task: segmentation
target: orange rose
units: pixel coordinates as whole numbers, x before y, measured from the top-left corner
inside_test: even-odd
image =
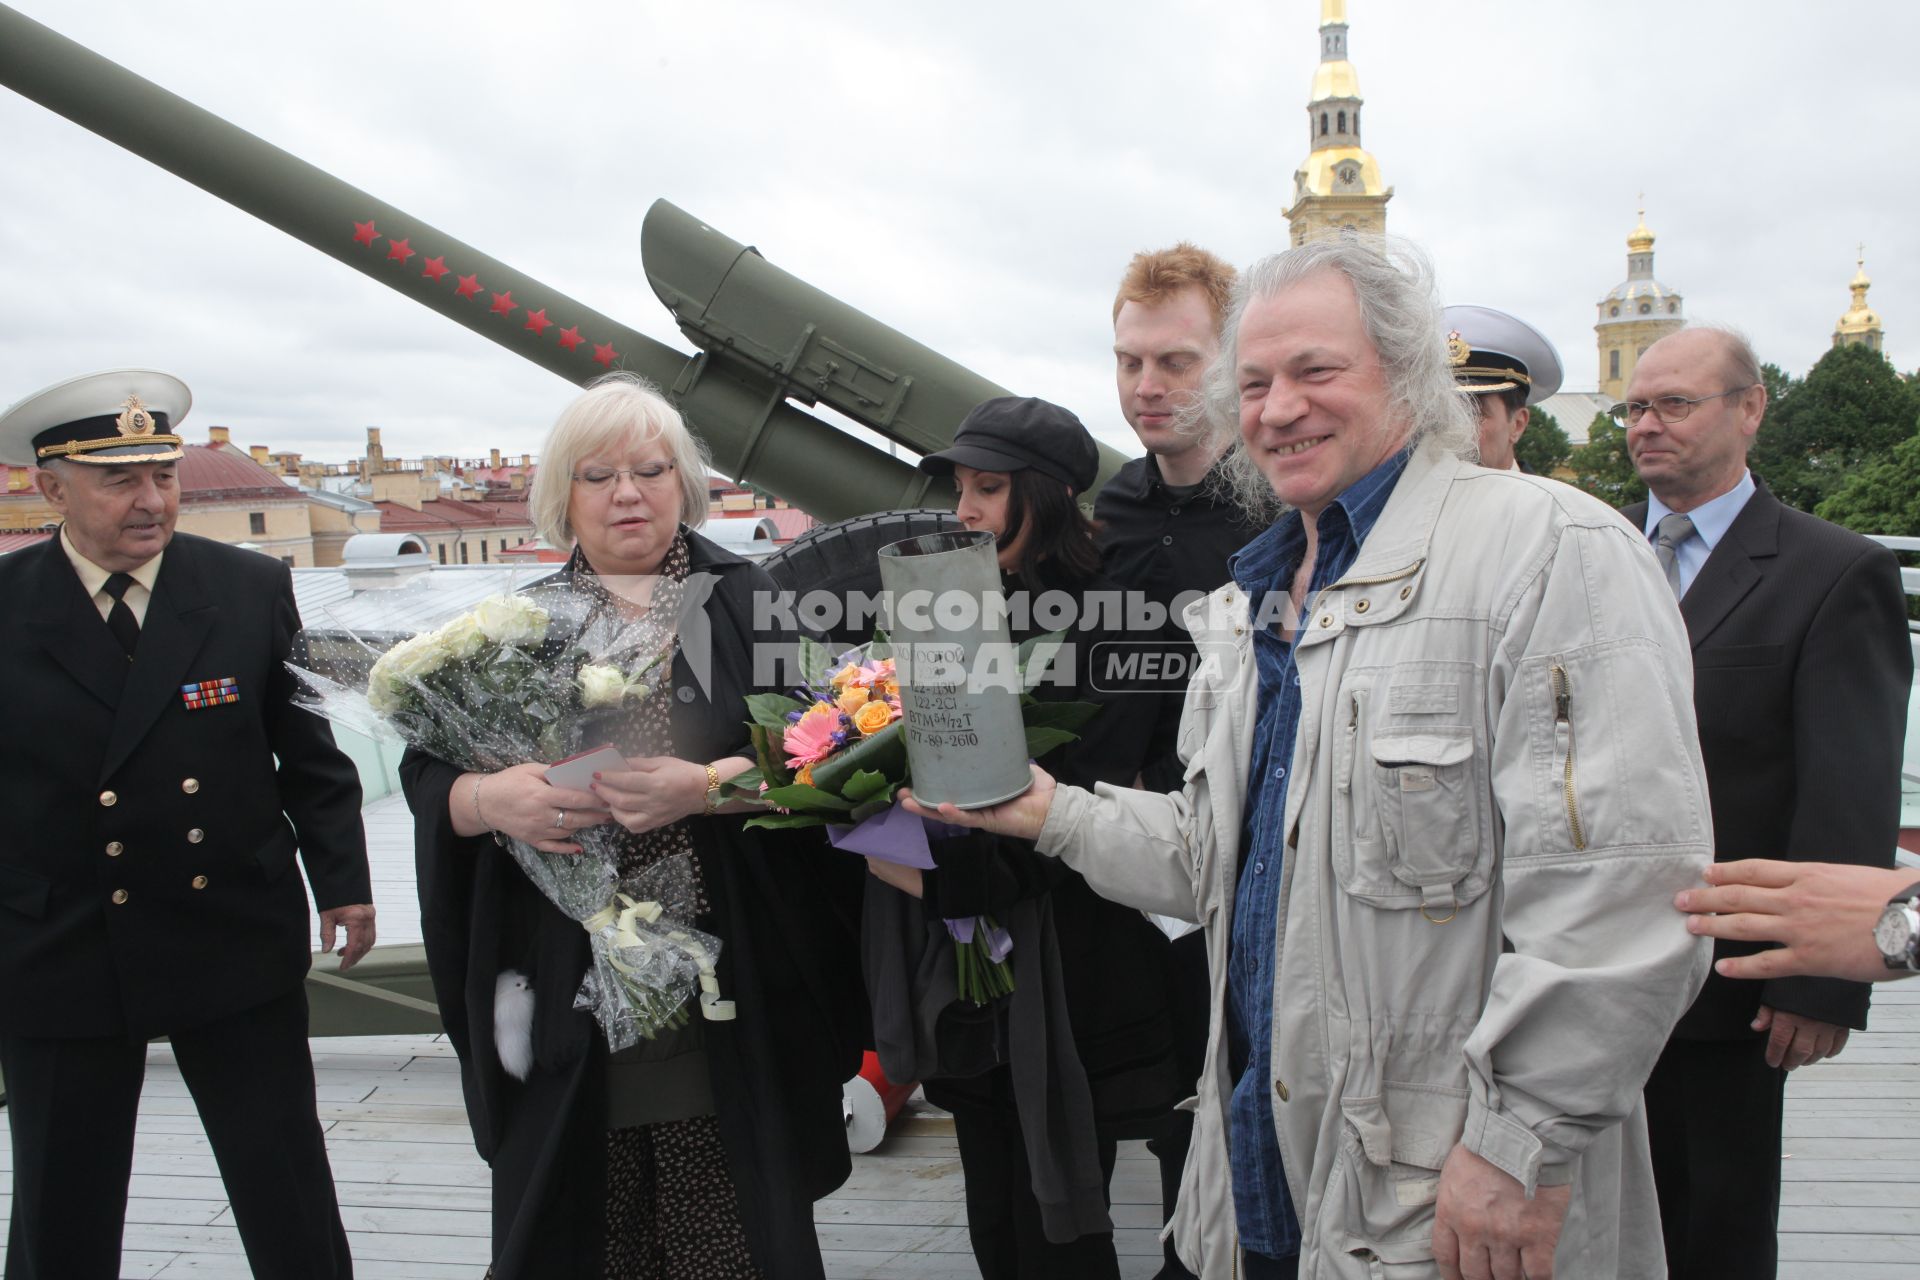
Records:
[[[860,676],[860,667],[856,664],[849,663],[831,677],[830,684],[836,690],[844,688],[848,682]]]
[[[869,692],[865,687],[853,686],[845,689],[838,695],[837,704],[840,711],[850,716],[856,715],[869,701]]]
[[[854,714],[853,723],[857,730],[864,735],[871,735],[880,731],[893,721],[895,714],[894,709],[883,701],[869,701]]]

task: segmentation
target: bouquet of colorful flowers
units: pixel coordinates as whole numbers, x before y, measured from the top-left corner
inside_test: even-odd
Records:
[[[963,829],[923,820],[894,806],[895,792],[911,781],[894,656],[884,632],[869,642],[839,654],[803,637],[799,652],[802,683],[790,694],[759,694],[747,698],[757,765],[731,779],[730,793],[769,805],[773,811],[747,820],[748,827],[783,828],[826,826],[831,843],[844,850],[925,870],[934,868],[928,837],[957,834]],[[956,976],[960,997],[980,1005],[1012,992],[1015,980],[1006,960],[1013,944],[1007,933],[990,915],[944,921],[956,948]],[[1072,739],[1099,708],[1092,703],[1043,701],[1029,692],[1064,634],[1056,632],[1032,638],[1019,647],[1021,700],[1029,756],[1037,757]]]
[[[635,627],[602,597],[567,582],[485,599],[476,609],[431,632],[405,639],[374,658],[363,691],[296,665],[291,668],[307,687],[300,704],[362,733],[402,741],[468,771],[489,772],[528,762],[553,763],[600,742],[595,730],[627,703],[654,695],[654,675],[672,652],[648,652]],[[615,1051],[687,1022],[686,1003],[698,990],[704,1015],[730,1017],[731,1005],[719,999],[715,967],[721,942],[689,926],[696,900],[694,871],[686,855],[663,859],[623,882],[618,871],[621,828],[606,824],[572,832],[581,854],[551,854],[496,834],[535,887],[591,935],[593,960],[574,1007],[593,1010]]]

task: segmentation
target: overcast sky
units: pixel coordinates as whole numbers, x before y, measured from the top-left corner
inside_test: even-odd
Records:
[[[201,0],[12,0],[19,10],[167,88],[633,327],[689,351],[643,278],[638,230],[648,204],[664,196],[778,264],[1017,392],[1066,403],[1109,443],[1134,452],[1111,386],[1111,296],[1129,254],[1190,237],[1240,264],[1284,246],[1292,175],[1308,149],[1304,107],[1317,57],[1318,0],[894,3],[605,0],[532,3],[229,3]],[[1498,305],[1533,320],[1559,345],[1573,390],[1595,387],[1594,303],[1625,274],[1625,241],[1643,190],[1660,279],[1683,293],[1690,316],[1743,326],[1766,359],[1801,373],[1828,347],[1861,240],[1896,366],[1920,366],[1919,4],[1886,0],[1819,6],[1782,0],[1349,1],[1350,48],[1367,102],[1365,140],[1394,190],[1387,225],[1435,254],[1447,300]],[[196,392],[188,439],[228,424],[236,441],[332,458],[358,456],[366,425],[381,425],[389,454],[533,450],[571,388],[559,379],[8,90],[0,89],[0,403],[87,369],[146,364],[179,373]]]

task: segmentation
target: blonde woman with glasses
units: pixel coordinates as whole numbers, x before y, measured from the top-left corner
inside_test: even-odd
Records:
[[[446,1027],[458,1052],[475,1141],[493,1167],[493,1272],[499,1280],[599,1277],[719,1280],[823,1276],[810,1210],[851,1171],[840,1111],[840,1085],[857,1070],[864,1005],[850,928],[861,892],[859,862],[831,851],[814,834],[743,831],[739,803],[721,803],[718,784],[750,764],[745,696],[772,688],[756,680],[795,638],[755,624],[775,586],[763,571],[698,534],[707,504],[706,456],[674,408],[639,378],[618,374],[597,382],[563,411],[547,439],[530,496],[531,517],[551,544],[573,548],[561,575],[650,633],[649,648],[673,654],[670,679],[601,728],[627,757],[625,770],[603,772],[587,792],[549,786],[538,763],[480,775],[411,751],[401,769],[417,828],[418,881],[429,964]],[[489,835],[498,832],[552,853],[578,852],[577,830],[605,823],[620,827],[622,881],[663,859],[690,854],[697,873],[698,927],[722,939],[718,981],[738,1012],[734,1021],[701,1020],[612,1054],[592,1015],[572,1006],[589,958],[587,933],[545,900]],[[531,1068],[523,1081],[508,1073],[496,1048],[495,989],[503,974],[521,974],[532,991]]]

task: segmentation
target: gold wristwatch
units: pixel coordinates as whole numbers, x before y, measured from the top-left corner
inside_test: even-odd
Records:
[[[717,769],[714,765],[708,763],[705,767],[707,778],[707,787],[705,795],[704,815],[711,816],[716,812],[721,801],[720,792],[720,780]]]

